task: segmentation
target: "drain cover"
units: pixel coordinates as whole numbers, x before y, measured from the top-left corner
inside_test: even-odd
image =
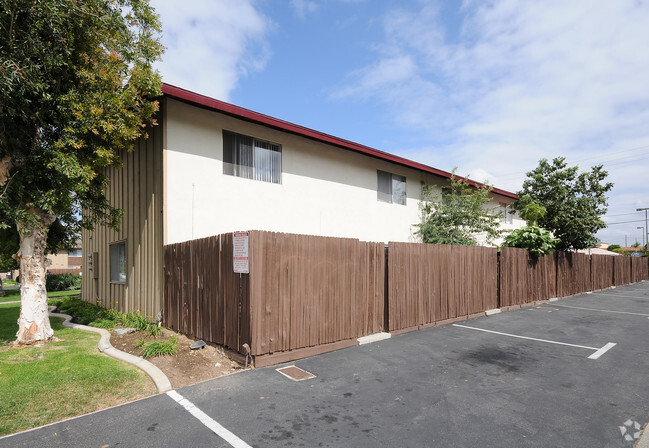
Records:
[[[301,381],[317,377],[313,374],[295,366],[288,366],[286,367],[278,368],[275,370],[288,378],[294,381]]]

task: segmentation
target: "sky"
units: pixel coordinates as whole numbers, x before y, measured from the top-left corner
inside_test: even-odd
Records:
[[[584,171],[602,163],[615,187],[609,193],[609,207],[604,219],[609,225],[596,235],[603,241],[623,245],[643,242],[645,214],[635,209],[649,207],[649,0],[502,0],[495,2],[483,0],[186,0],[150,0],[162,19],[165,54],[158,67],[164,82],[445,170],[457,169],[458,174],[513,192],[520,191],[526,173],[534,169],[541,158],[566,157],[567,163]]]

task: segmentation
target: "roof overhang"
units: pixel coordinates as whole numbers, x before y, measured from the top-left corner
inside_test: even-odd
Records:
[[[193,105],[204,108],[250,122],[300,136],[379,159],[449,179],[452,177],[452,173],[445,171],[398,156],[324,133],[263,114],[177,87],[163,82],[162,91],[165,96]],[[509,198],[518,199],[517,195],[511,192],[494,187],[492,192]],[[482,183],[456,175],[456,178],[465,179],[469,184],[479,187],[483,186]]]

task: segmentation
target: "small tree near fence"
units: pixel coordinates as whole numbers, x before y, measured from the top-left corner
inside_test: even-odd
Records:
[[[497,207],[489,207],[491,186],[487,185],[470,185],[466,179],[456,176],[454,169],[448,186],[443,188],[422,184],[421,222],[415,225],[418,229],[415,234],[420,235],[424,243],[438,244],[477,245],[477,234],[484,234],[488,244],[500,235],[499,222],[502,213],[497,211]]]

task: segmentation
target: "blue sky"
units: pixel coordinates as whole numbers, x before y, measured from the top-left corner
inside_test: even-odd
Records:
[[[566,157],[569,164],[585,169],[603,163],[615,185],[609,197],[609,211],[604,219],[611,224],[597,235],[603,241],[625,245],[641,241],[645,215],[635,209],[649,206],[649,6],[648,0],[525,0],[477,1],[408,0],[394,1],[370,0],[188,0],[151,0],[163,20],[163,42],[168,49],[159,68],[165,82],[449,171],[456,167],[459,174],[515,192],[520,189],[526,172],[535,168],[540,158]]]

